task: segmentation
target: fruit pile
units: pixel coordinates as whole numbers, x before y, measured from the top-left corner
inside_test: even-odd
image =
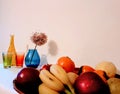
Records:
[[[43,65],[41,69],[38,70],[38,69],[28,67],[24,68],[18,73],[16,78],[13,81],[14,85],[14,89],[20,93],[21,94],[119,94],[120,92],[120,75],[118,74],[117,73],[117,69],[113,63],[111,62],[101,62],[96,65],[95,68],[92,67],[88,65],[83,65],[79,67],[81,68],[75,68],[75,63],[68,57],[64,56],[59,58],[56,64],[51,64]]]

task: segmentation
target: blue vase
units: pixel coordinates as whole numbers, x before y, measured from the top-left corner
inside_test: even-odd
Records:
[[[40,57],[38,51],[35,49],[29,49],[26,55],[25,60],[25,64],[27,67],[31,67],[36,68],[39,66],[40,62]]]

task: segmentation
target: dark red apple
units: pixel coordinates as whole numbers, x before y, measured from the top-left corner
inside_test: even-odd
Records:
[[[115,74],[115,78],[119,78],[120,80],[120,74]]]
[[[100,78],[101,77],[96,74],[97,73],[91,72],[85,72],[81,74],[80,74],[76,80],[74,84],[76,94],[110,94],[110,91],[108,86],[107,83],[106,83]]]
[[[41,83],[41,81],[39,77],[39,73],[40,73],[37,69],[28,67],[27,68],[23,68],[17,75],[15,83],[16,87],[21,91],[26,94],[38,94],[38,87]]]

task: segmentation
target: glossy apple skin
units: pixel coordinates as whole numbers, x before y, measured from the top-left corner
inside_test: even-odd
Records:
[[[39,77],[39,71],[34,68],[32,68],[26,67],[28,68],[23,68],[18,74],[16,78],[16,83],[15,83],[17,88],[21,91],[25,93],[26,94],[39,94],[38,91],[38,87],[41,83],[41,81]]]
[[[110,91],[108,86],[96,73],[92,72],[87,72],[83,73],[80,75],[79,76],[76,80],[74,85],[76,94],[110,94]]]
[[[46,69],[46,70],[50,71],[50,66],[53,64],[45,64],[45,66],[44,64],[40,70]]]

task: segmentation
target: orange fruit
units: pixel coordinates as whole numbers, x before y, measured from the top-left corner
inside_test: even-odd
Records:
[[[79,74],[86,72],[94,71],[95,69],[92,67],[88,65],[82,65],[79,70],[78,73]]]
[[[75,68],[75,64],[72,59],[67,56],[63,56],[61,57],[57,60],[57,64],[63,68],[66,72],[73,72]]]
[[[93,67],[86,65],[85,64],[82,68],[82,72],[94,71],[95,69]]]

